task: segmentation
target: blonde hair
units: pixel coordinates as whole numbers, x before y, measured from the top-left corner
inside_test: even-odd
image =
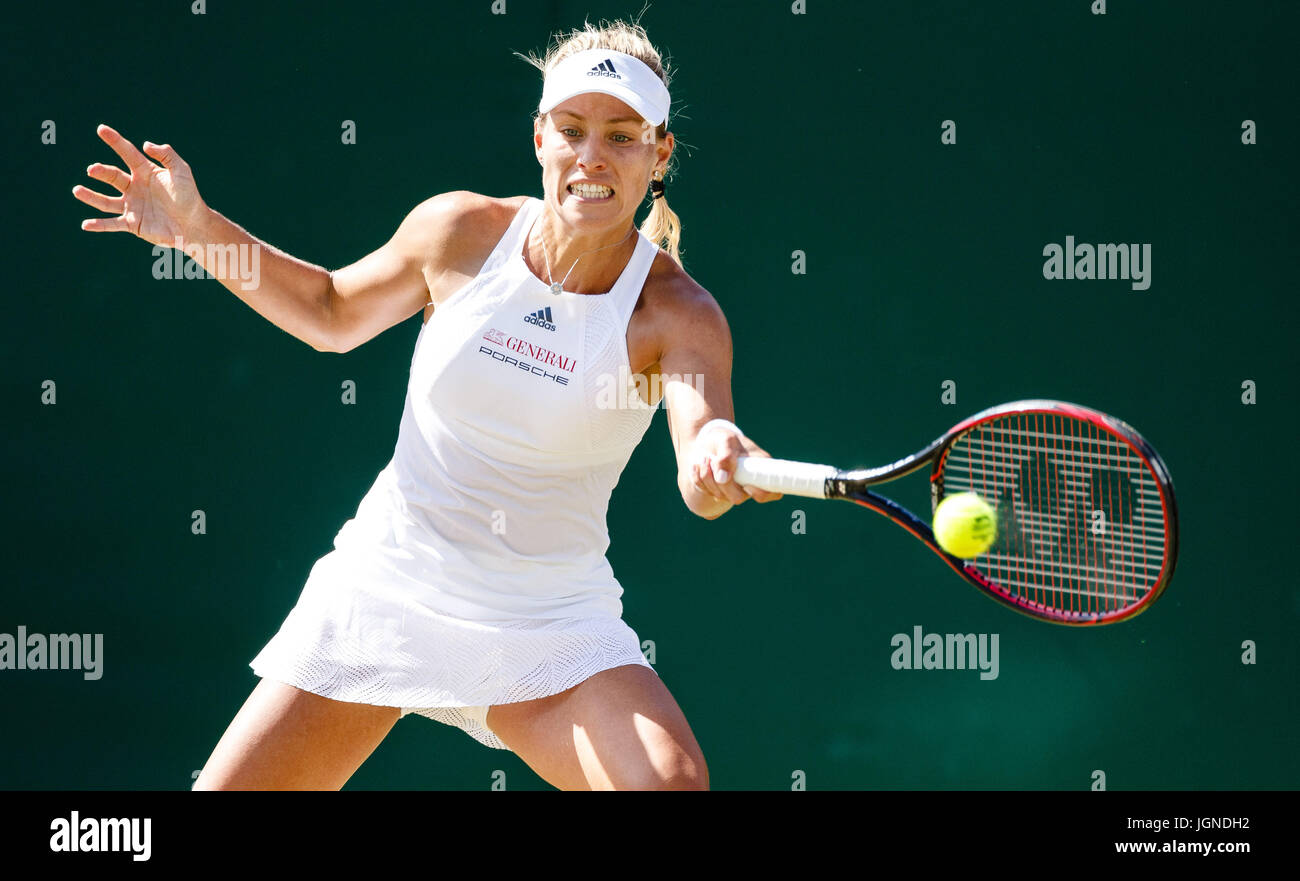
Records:
[[[596,27],[585,21],[582,28],[553,36],[550,47],[544,56],[516,54],[541,71],[543,78],[562,60],[580,51],[596,48],[620,52],[639,59],[669,87],[671,75],[667,63],[650,41],[643,27],[638,22],[610,21],[601,20]],[[681,222],[678,216],[668,205],[666,195],[652,200],[651,211],[640,227],[640,231],[663,249],[680,265]],[[668,134],[668,119],[656,129],[655,137],[661,140]],[[666,181],[675,163],[675,151],[663,173]]]

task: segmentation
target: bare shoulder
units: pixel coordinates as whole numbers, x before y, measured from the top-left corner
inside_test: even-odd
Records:
[[[485,256],[500,239],[528,196],[497,198],[463,190],[443,193],[430,198],[415,207],[401,226],[407,230],[421,252],[449,267],[457,268],[462,259],[471,260],[486,247]]]
[[[647,276],[638,310],[644,309],[646,318],[659,342],[660,352],[667,351],[680,343],[694,347],[702,346],[731,350],[730,332],[723,310],[713,295],[696,281],[664,251],[657,255]]]
[[[432,303],[438,303],[476,275],[529,196],[496,198],[464,190],[446,192],[430,198],[416,206],[404,221],[396,236],[408,258],[417,261],[422,268]]]

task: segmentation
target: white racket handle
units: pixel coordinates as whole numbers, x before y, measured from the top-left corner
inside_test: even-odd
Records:
[[[735,480],[741,484],[768,491],[820,499],[825,499],[825,481],[837,473],[835,467],[761,457],[739,457]]]

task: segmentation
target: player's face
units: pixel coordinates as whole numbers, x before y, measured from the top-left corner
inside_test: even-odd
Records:
[[[654,127],[644,121],[631,107],[615,97],[598,92],[572,96],[535,124],[534,144],[542,165],[545,198],[552,211],[568,224],[592,233],[603,227],[623,228],[646,196],[653,171],[664,166],[673,146],[671,133],[659,142]]]

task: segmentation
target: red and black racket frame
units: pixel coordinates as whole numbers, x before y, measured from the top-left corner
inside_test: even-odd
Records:
[[[1158,453],[1135,429],[1117,418],[1076,404],[1046,400],[1027,400],[995,406],[969,417],[919,451],[892,464],[876,468],[840,472],[825,481],[825,498],[846,500],[883,515],[921,540],[959,575],[992,598],[1014,610],[1034,618],[1071,626],[1104,625],[1130,619],[1149,608],[1170,584],[1176,563],[1178,540],[1177,512],[1172,477]],[[966,560],[947,553],[937,544],[930,524],[896,502],[870,491],[867,487],[901,478],[931,463],[931,512],[943,498],[943,468],[948,451],[959,438],[981,425],[1009,415],[1033,414],[1066,416],[1090,423],[1126,445],[1146,464],[1159,490],[1166,535],[1161,571],[1154,585],[1141,600],[1130,606],[1108,612],[1055,609],[1013,592],[990,579],[977,566],[978,559]]]

